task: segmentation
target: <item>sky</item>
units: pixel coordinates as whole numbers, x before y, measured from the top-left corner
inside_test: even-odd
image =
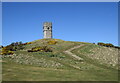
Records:
[[[116,2],[3,2],[2,5],[2,44],[3,46],[8,45],[13,42],[16,42],[20,41],[25,42],[29,42],[43,38],[43,22],[52,22],[53,34],[53,38],[58,39],[60,39],[68,41],[74,41],[85,42],[96,43],[98,42],[111,43],[115,45],[118,45],[118,3]]]

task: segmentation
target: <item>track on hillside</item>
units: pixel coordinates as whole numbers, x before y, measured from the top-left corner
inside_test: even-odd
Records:
[[[83,44],[81,45],[75,46],[65,51],[63,51],[64,53],[69,55],[73,57],[78,60],[82,60],[84,59],[76,55],[71,52],[73,50],[81,47],[84,46]]]
[[[83,43],[82,45],[78,45],[71,48],[67,50],[66,50],[62,52],[70,56],[71,56],[77,60],[82,61],[83,61],[83,58],[80,57],[76,55],[71,52],[72,50],[77,49],[85,45]],[[69,65],[71,66],[76,69],[82,70],[81,69],[81,68],[77,66],[73,65]]]

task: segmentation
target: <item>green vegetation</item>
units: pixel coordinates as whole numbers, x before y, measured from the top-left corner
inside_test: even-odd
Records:
[[[118,71],[116,67],[117,67],[117,63],[113,63],[116,61],[118,50],[117,48],[111,48],[100,46],[94,44],[82,42],[79,42],[65,41],[58,39],[39,39],[41,40],[36,40],[27,44],[23,44],[24,49],[14,51],[14,55],[2,55],[3,61],[2,60],[3,66],[3,72],[2,77],[3,75],[3,81],[117,81],[118,79]],[[71,56],[63,53],[63,51],[64,51],[78,45],[80,45],[83,44],[85,45],[81,47],[72,51],[75,54],[83,58],[83,61],[80,61],[75,59]],[[51,52],[41,51],[42,49],[43,51],[44,46],[48,46],[46,48],[52,49],[52,51]],[[38,50],[35,52],[28,52],[28,50]],[[112,65],[108,64],[107,63],[111,60]],[[79,67],[80,69],[76,68]],[[57,42],[55,43],[52,42]],[[103,57],[104,59],[101,58]]]
[[[105,43],[99,42],[96,44],[100,46],[111,47],[115,48],[120,49],[120,47],[118,46],[114,46],[114,45],[110,43]]]
[[[11,44],[4,47],[2,47],[2,51],[0,53],[2,55],[11,55],[15,53],[12,51],[22,50],[24,48],[22,42],[16,42],[14,43],[15,42],[11,43]]]
[[[57,43],[57,41],[53,40],[51,40],[47,42],[49,45],[53,45]]]
[[[72,51],[72,52],[83,58],[86,58],[84,59],[88,61],[86,62],[90,62],[88,63],[92,62],[97,64],[98,62],[98,64],[103,66],[103,65],[107,67],[114,68],[118,69],[118,49],[114,48],[102,47],[97,45],[89,44],[90,45],[86,45],[83,47]]]
[[[7,62],[3,62],[3,80],[7,81],[11,80],[24,81],[28,80],[26,81],[71,81],[69,80],[76,81],[85,81],[85,80],[89,81],[93,80],[96,81],[100,80],[99,81],[103,80],[107,81],[110,80],[108,81],[113,81],[117,80],[117,73],[116,71],[106,70],[105,69],[101,70],[99,68],[95,70],[84,70],[82,71],[74,69],[62,69],[46,68],[38,67],[27,65],[22,65],[11,62],[8,60],[5,61]]]
[[[52,52],[52,49],[50,47],[46,46],[38,46],[40,47],[35,47],[30,50],[27,51],[30,52],[39,52],[37,51],[46,52]]]

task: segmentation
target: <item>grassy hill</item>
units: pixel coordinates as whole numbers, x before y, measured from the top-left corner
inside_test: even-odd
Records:
[[[82,42],[79,42],[65,41],[58,39],[42,39],[38,40],[32,41],[32,43],[27,45],[24,45],[24,49],[22,50],[17,50],[14,55],[6,55],[2,56],[3,62],[2,60],[3,68],[3,72],[2,77],[3,75],[3,81],[117,81],[118,79],[118,72],[117,68],[118,64],[118,49],[114,48],[99,46],[94,44]],[[78,60],[77,60],[73,57],[69,55],[64,53],[64,51],[78,45],[85,45],[81,47],[72,51],[71,52],[84,59],[82,61]],[[49,47],[54,51],[50,52],[29,52],[26,50],[29,50],[35,47],[39,47],[37,46],[47,46]],[[58,43],[52,44],[47,43],[50,41],[55,41]],[[79,66],[79,70],[78,68]]]

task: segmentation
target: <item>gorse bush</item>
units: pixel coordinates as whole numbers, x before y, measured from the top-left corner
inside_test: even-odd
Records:
[[[47,42],[49,45],[53,45],[57,43],[57,41],[53,40],[51,40]]]
[[[10,45],[8,45],[12,47],[11,48],[12,50],[10,51],[15,51],[24,49],[22,42],[15,42],[17,43],[13,43]]]
[[[4,48],[3,46],[2,51],[0,54],[3,55],[10,55],[14,54],[14,52],[9,50],[5,47]]]
[[[114,47],[114,45],[110,43],[108,43],[103,46],[110,47]]]
[[[32,44],[32,42],[27,42],[27,44]]]
[[[37,51],[42,52],[52,52],[52,49],[50,47],[44,46],[38,46],[40,47],[35,47],[30,50],[27,51],[30,52],[39,52]]]
[[[2,48],[2,50],[1,54],[3,55],[7,55],[14,54],[13,50],[14,51],[21,50],[24,48],[22,42],[16,42],[14,43],[15,42],[11,43],[11,44],[6,46]]]
[[[23,43],[23,45],[28,45],[33,43],[31,42],[25,42],[27,43]]]
[[[24,49],[24,45],[27,45],[33,43],[31,42],[24,43],[20,42],[15,42],[11,43],[11,44],[4,47],[2,47],[2,52],[0,54],[5,55],[10,55],[15,53],[13,51],[21,50]]]
[[[105,43],[99,42],[98,45],[108,47],[114,47],[114,45],[110,43]]]
[[[108,47],[112,47],[115,48],[120,49],[120,47],[118,46],[114,46],[113,44],[109,43],[105,43],[99,42],[97,45]]]
[[[98,45],[104,46],[104,43],[100,42],[99,41]]]

